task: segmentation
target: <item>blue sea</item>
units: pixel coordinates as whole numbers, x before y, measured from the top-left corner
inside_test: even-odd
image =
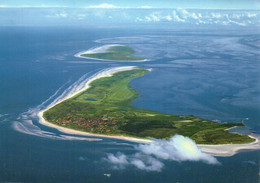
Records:
[[[100,28],[55,26],[47,27],[9,26],[0,28],[0,166],[0,182],[33,183],[140,183],[255,183],[259,182],[260,151],[253,151],[241,152],[231,157],[216,157],[220,164],[216,165],[207,164],[199,161],[177,161],[163,160],[164,166],[161,171],[153,171],[141,170],[133,166],[118,168],[106,160],[107,154],[120,152],[129,155],[136,153],[136,143],[108,138],[92,137],[82,137],[63,133],[53,128],[42,125],[34,113],[38,109],[43,109],[64,93],[81,81],[104,69],[125,66],[136,66],[153,70],[144,76],[131,81],[131,85],[141,94],[132,104],[135,106],[165,113],[186,115],[193,114],[204,118],[221,122],[243,122],[247,127],[248,131],[260,134],[260,64],[259,60],[260,32],[254,28],[242,28],[234,26],[216,28],[202,27],[195,29],[171,27],[157,28],[150,27],[112,28]],[[136,55],[150,59],[146,62],[124,62],[100,61],[73,57],[79,52],[106,44],[117,44],[128,45],[137,50]]]

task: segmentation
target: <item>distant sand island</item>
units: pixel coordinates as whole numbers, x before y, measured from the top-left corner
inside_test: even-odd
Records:
[[[241,123],[221,123],[205,119],[192,115],[178,115],[166,114],[153,111],[132,106],[131,102],[139,96],[136,90],[130,86],[130,80],[143,76],[150,70],[139,68],[129,68],[124,70],[112,72],[109,76],[98,77],[90,82],[88,87],[83,91],[43,111],[42,115],[45,121],[54,125],[59,126],[64,129],[73,129],[72,132],[79,131],[79,134],[85,132],[93,134],[98,134],[102,136],[120,137],[120,136],[137,138],[145,141],[149,141],[149,137],[162,139],[163,138],[169,138],[176,134],[178,134],[189,137],[199,144],[241,144],[254,142],[256,138],[252,138],[247,135],[236,133],[229,133],[226,129],[236,126],[245,126]]]
[[[92,49],[82,52],[79,53],[75,55],[76,57],[94,59],[98,60],[117,61],[148,61],[148,60],[141,57],[134,56],[135,50],[132,48],[128,46],[116,44],[117,45],[106,45]]]

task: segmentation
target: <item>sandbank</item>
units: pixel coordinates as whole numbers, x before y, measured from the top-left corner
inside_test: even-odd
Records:
[[[94,60],[107,61],[116,61],[114,60],[104,59],[92,58],[94,57],[80,56],[83,54],[90,54],[101,53],[105,53],[109,52],[107,50],[112,47],[117,46],[123,46],[125,45],[115,44],[111,44],[109,45],[105,45],[98,47],[93,48],[85,51],[80,52],[74,55],[75,57],[80,58],[90,59]],[[142,60],[115,60],[119,62],[125,61],[123,62],[140,62],[151,61],[148,59],[144,59]]]
[[[260,150],[260,135],[254,134],[252,134],[248,135],[255,140],[254,142],[242,144],[230,144],[212,145],[204,145],[200,144],[198,145],[201,150],[202,151],[206,153],[212,154],[214,156],[220,156],[225,157],[232,156],[238,153],[239,152],[243,151],[256,150]]]

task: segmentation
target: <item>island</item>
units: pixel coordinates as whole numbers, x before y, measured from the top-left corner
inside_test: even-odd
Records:
[[[76,54],[76,57],[85,58],[89,58],[99,60],[118,61],[146,61],[146,59],[132,55],[135,53],[134,49],[128,46],[124,45],[103,45],[105,46],[98,47],[94,49],[91,49],[87,51]]]
[[[120,136],[133,137],[141,139],[149,139],[153,138],[162,139],[167,139],[176,134],[183,135],[189,137],[199,144],[241,144],[253,142],[255,139],[243,134],[237,133],[230,133],[227,129],[237,126],[245,126],[241,123],[221,123],[205,119],[192,115],[180,115],[166,114],[150,110],[139,108],[131,105],[131,102],[139,96],[138,92],[129,84],[131,80],[144,76],[150,70],[141,68],[132,68],[122,71],[118,71],[107,77],[100,77],[91,81],[87,89],[45,110],[42,115],[45,120],[55,125],[69,129],[73,129],[78,131],[109,136]]]

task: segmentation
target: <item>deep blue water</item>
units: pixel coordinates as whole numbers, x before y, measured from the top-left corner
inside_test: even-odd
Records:
[[[0,27],[0,92],[0,182],[22,182],[26,183],[43,182],[94,182],[125,182],[144,182],[169,183],[167,182],[195,183],[257,183],[259,179],[259,151],[246,152],[240,153],[232,157],[218,158],[222,165],[210,165],[199,162],[185,162],[165,161],[165,166],[161,172],[149,172],[130,167],[126,169],[114,169],[112,164],[104,160],[107,153],[115,153],[119,151],[129,155],[136,152],[132,143],[120,140],[90,137],[90,139],[100,141],[72,140],[65,140],[59,137],[64,134],[54,129],[39,124],[36,118],[30,117],[26,112],[30,109],[34,109],[60,89],[51,101],[82,76],[87,73],[86,78],[107,67],[127,66],[131,65],[154,69],[150,73],[131,82],[132,86],[140,92],[140,97],[134,101],[133,105],[162,112],[176,114],[194,114],[212,120],[235,122],[243,121],[252,130],[260,134],[260,91],[259,78],[260,74],[259,51],[259,33],[255,30],[237,29],[225,30],[184,30],[167,29],[167,31],[154,29],[97,29],[77,27]],[[113,43],[126,44],[132,46],[138,50],[137,54],[153,59],[149,62],[124,63],[88,60],[73,57],[76,53],[100,45]],[[14,127],[15,123],[25,125],[29,131],[38,128],[38,136],[20,132]],[[109,179],[102,175],[106,173],[113,174]],[[50,133],[51,138],[46,138],[45,133]]]

